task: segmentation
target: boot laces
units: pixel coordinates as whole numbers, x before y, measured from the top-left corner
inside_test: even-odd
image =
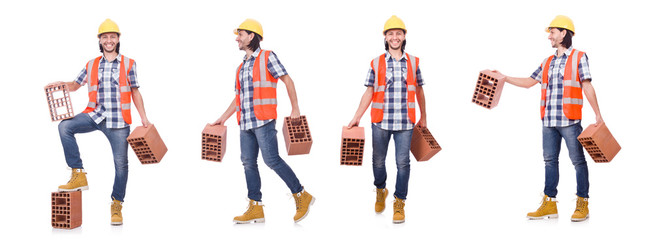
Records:
[[[575,211],[579,211],[581,212],[585,209],[587,208],[588,202],[588,201],[584,200],[587,198],[582,198],[578,197],[576,201],[576,207]]]
[[[299,193],[295,194],[293,194],[295,200],[296,206],[296,210],[299,210],[302,202],[301,194],[302,195],[300,191]]]
[[[394,209],[395,213],[403,213],[404,209],[403,209],[405,205],[405,202],[402,200],[395,200],[394,205]]]
[[[373,191],[375,191],[377,195],[376,197],[376,201],[378,202],[382,202],[384,201],[384,197],[383,196],[385,192],[385,189],[381,189],[381,191],[378,190],[380,189],[376,189]]]

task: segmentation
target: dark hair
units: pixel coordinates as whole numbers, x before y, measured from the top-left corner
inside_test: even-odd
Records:
[[[116,53],[119,53],[120,46],[120,42],[118,42],[116,46]],[[103,53],[103,48],[101,44],[99,42],[99,47],[101,52]]]
[[[404,40],[401,47],[401,51],[404,52],[406,44],[406,40],[404,38]],[[389,49],[389,43],[388,45],[387,41],[384,40],[385,48],[386,51],[390,50]]]
[[[570,48],[572,45],[572,38],[574,34],[574,32],[570,30],[566,29],[562,28],[556,28],[561,32],[564,30],[568,31],[561,43],[565,48]]]
[[[262,37],[258,34],[254,32],[247,30],[243,30],[246,31],[248,35],[249,34],[254,33],[255,35],[255,36],[247,47],[251,50],[254,51],[256,51],[260,46],[260,42],[262,39]]]

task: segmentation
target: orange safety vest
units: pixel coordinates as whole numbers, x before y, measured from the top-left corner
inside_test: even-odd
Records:
[[[381,122],[383,118],[384,98],[386,83],[386,66],[385,53],[371,61],[371,64],[376,76],[373,88],[375,89],[372,98],[371,119],[373,123],[377,123]],[[412,123],[416,123],[415,99],[417,86],[416,76],[416,72],[419,65],[419,58],[406,53],[407,60],[407,93],[408,115]]]
[[[130,82],[126,74],[130,72],[134,63],[134,60],[127,58],[121,54],[119,82],[120,98],[120,103],[123,119],[128,124],[132,124],[131,115],[131,91]],[[86,68],[87,76],[90,80],[88,89],[89,101],[87,107],[82,113],[89,113],[95,110],[97,103],[98,81],[99,77],[98,75],[99,63],[102,57],[101,56],[89,61]],[[127,61],[128,68],[126,71],[124,63]]]
[[[571,120],[575,120],[582,119],[582,107],[583,103],[582,90],[580,76],[578,72],[578,67],[580,59],[585,53],[584,52],[573,49],[565,64],[565,69],[563,77],[563,111],[566,117]],[[541,89],[541,101],[540,106],[541,118],[543,119],[545,115],[547,89],[549,81],[548,77],[549,67],[554,57],[553,55],[544,60],[543,64],[543,69]]]
[[[253,86],[254,87],[253,98],[254,112],[257,119],[262,120],[277,119],[276,107],[277,108],[276,90],[278,79],[275,79],[267,69],[268,58],[271,51],[267,50],[261,50],[255,60],[252,72]],[[240,124],[241,117],[240,98],[240,92],[241,88],[240,83],[240,73],[243,63],[241,63],[237,70],[236,79],[236,97],[237,109],[236,107],[238,124]]]

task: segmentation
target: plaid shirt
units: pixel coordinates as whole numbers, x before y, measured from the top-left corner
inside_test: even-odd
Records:
[[[385,130],[393,131],[408,130],[413,129],[414,125],[410,120],[408,115],[407,98],[407,58],[404,52],[402,58],[398,61],[393,58],[388,51],[385,55],[386,65],[386,81],[384,99],[383,120],[379,123],[373,123],[378,127]],[[370,66],[365,84],[366,87],[374,87],[375,75],[374,69]],[[416,78],[418,87],[424,85],[419,65],[416,70]]]
[[[250,56],[249,60],[246,55],[243,59],[243,64],[241,70],[240,68],[239,76],[241,88],[240,93],[240,105],[241,111],[240,130],[247,130],[260,127],[272,121],[274,119],[262,120],[257,119],[254,113],[253,96],[254,90],[252,72],[256,57],[261,53],[261,49],[259,48]],[[271,52],[269,55],[268,60],[267,69],[274,78],[277,79],[288,74],[283,66],[278,59],[275,53]]]
[[[570,55],[573,48],[569,48],[563,55],[559,57],[554,54],[552,61],[549,67],[549,82],[546,97],[546,102],[545,115],[543,119],[543,127],[563,127],[572,125],[581,122],[581,120],[570,120],[564,115],[563,108],[563,77],[568,56]],[[578,69],[578,71],[581,81],[587,80],[591,80],[588,62],[588,58],[585,53],[584,56],[580,58]],[[530,77],[534,79],[541,83],[542,83],[542,64]]]
[[[110,62],[103,56],[99,63],[98,78],[98,83],[97,106],[93,112],[88,113],[90,117],[94,120],[96,124],[100,124],[104,120],[106,120],[106,128],[123,128],[129,126],[124,120],[122,116],[119,86],[120,64],[121,54],[117,58]],[[139,84],[137,80],[136,67],[135,61],[128,75],[130,82],[131,88],[140,88]],[[75,81],[82,86],[88,82],[87,71],[86,66],[79,74]]]

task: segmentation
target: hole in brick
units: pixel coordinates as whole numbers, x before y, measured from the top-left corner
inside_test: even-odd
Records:
[[[132,143],[132,148],[137,148],[145,146],[145,143],[143,142],[137,141]]]
[[[67,216],[65,215],[55,215],[55,222],[59,223],[64,222],[68,221],[67,220]]]
[[[347,156],[346,155],[345,160],[350,162],[351,161],[356,161],[358,160],[358,156]]]
[[[213,138],[209,137],[211,138],[207,138],[206,142],[210,144],[216,144],[218,143],[218,139],[217,138]]]
[[[347,143],[346,147],[349,148],[357,148],[361,145],[358,143],[354,142],[351,142]]]
[[[479,94],[477,97],[477,100],[481,102],[485,102],[489,101],[489,97],[487,95],[483,94]]]
[[[208,157],[217,157],[217,155],[218,155],[216,151],[207,151],[206,154]]]
[[[482,83],[480,84],[483,86],[490,89],[494,87],[495,85],[496,84],[492,81],[487,79],[483,79]]]
[[[154,160],[151,155],[147,154],[143,154],[145,155],[141,155],[142,162],[143,161],[150,161]]]
[[[294,133],[294,137],[299,139],[303,139],[306,135],[305,133]]]
[[[60,88],[60,89],[53,91],[51,91],[51,95],[53,99],[57,99],[64,98],[65,96],[64,91],[63,93],[63,88]]]
[[[596,146],[593,141],[585,141],[581,143],[583,144],[582,145],[586,146],[587,148],[591,148]]]
[[[64,198],[55,198],[55,205],[66,205],[67,201],[66,200],[68,199]]]

